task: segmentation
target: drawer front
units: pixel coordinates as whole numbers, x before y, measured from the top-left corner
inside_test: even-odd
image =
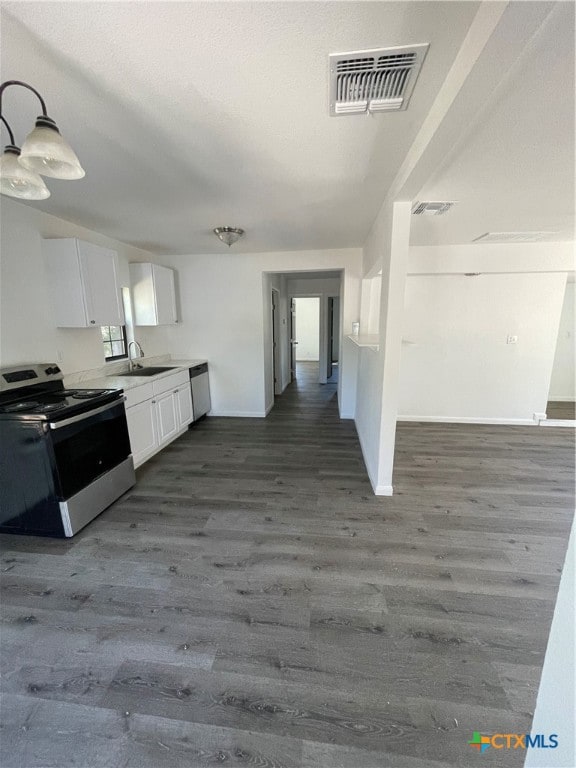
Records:
[[[179,386],[189,381],[189,374],[188,370],[183,370],[152,382],[153,391],[154,395],[159,395],[170,390],[174,390]]]
[[[147,384],[129,389],[125,393],[126,399],[125,403],[126,409],[152,398],[154,393],[153,391],[152,382]]]

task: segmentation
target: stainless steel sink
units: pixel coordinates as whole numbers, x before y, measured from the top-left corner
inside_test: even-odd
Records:
[[[176,370],[179,366],[173,366],[169,367],[149,367],[138,369],[132,371],[127,373],[119,374],[120,376],[125,377],[147,377],[151,376],[167,371],[172,370]]]

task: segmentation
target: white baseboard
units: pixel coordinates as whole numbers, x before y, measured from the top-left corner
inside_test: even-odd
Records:
[[[470,424],[501,425],[527,425],[536,426],[537,424],[534,419],[513,419],[497,418],[475,417],[470,417],[428,416],[399,415],[396,421],[411,422],[455,423]]]
[[[340,419],[354,420],[354,415],[353,413],[345,412],[347,413],[341,412],[339,415]]]
[[[262,411],[256,412],[247,412],[225,411],[217,412],[211,411],[210,416],[224,417],[241,418],[265,418],[266,413]]]
[[[549,393],[548,400],[548,401],[557,402],[575,402],[575,397],[574,395],[570,396],[557,396],[550,394]]]
[[[564,419],[566,420],[556,419],[546,419],[539,422],[539,426],[546,427],[559,427],[576,428],[576,420],[572,420]]]
[[[274,400],[272,403],[268,405],[265,411],[265,416],[267,416],[270,412],[274,406]]]
[[[374,490],[375,495],[382,496],[393,496],[393,485],[380,485],[382,486],[377,486]]]

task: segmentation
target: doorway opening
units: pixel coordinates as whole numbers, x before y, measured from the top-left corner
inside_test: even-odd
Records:
[[[320,296],[294,297],[292,298],[291,317],[291,381],[298,380],[303,374],[306,369],[306,378],[309,378],[312,372],[319,378],[320,338]],[[298,365],[306,362],[306,366]]]
[[[275,402],[292,383],[296,384],[298,378],[307,379],[306,393],[311,393],[315,385],[333,384],[339,400],[343,377],[341,338],[343,325],[342,316],[344,303],[343,272],[339,270],[308,272],[263,272],[264,320],[264,365],[265,411],[266,415],[274,406]]]
[[[340,349],[340,296],[329,296],[327,306],[328,310],[327,319],[327,342],[328,346],[327,355],[327,382],[334,383],[338,382],[338,378]]]

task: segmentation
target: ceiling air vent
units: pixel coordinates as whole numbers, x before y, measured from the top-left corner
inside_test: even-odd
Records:
[[[536,242],[546,240],[558,233],[556,232],[534,231],[519,231],[515,232],[488,232],[474,239],[472,242],[485,244],[492,243],[519,243]]]
[[[444,214],[452,208],[456,204],[454,201],[450,202],[444,201],[430,201],[426,202],[418,202],[413,206],[412,211],[413,215],[440,215]]]
[[[330,113],[334,116],[372,112],[398,111],[406,109],[417,78],[430,44],[417,45],[396,47],[330,55]]]

